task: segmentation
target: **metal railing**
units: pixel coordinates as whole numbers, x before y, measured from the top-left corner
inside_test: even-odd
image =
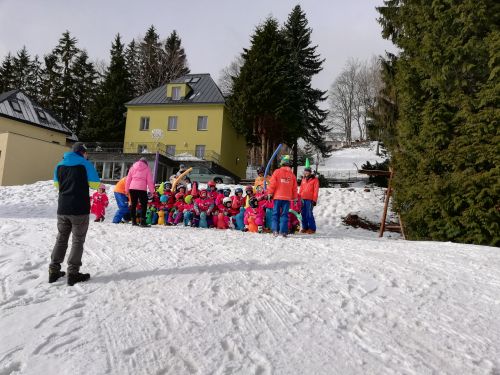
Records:
[[[218,163],[220,162],[220,154],[212,150],[204,150],[204,152],[193,150],[177,150],[173,153],[165,144],[158,142],[127,142],[123,143],[117,142],[94,142],[90,143],[86,143],[87,151],[96,153],[100,152],[125,153],[139,153],[148,154],[157,152],[174,160],[181,161],[212,161]]]

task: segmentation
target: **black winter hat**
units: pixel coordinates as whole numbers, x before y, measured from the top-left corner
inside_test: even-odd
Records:
[[[87,152],[87,149],[84,143],[80,142],[75,142],[72,147],[72,151],[83,155],[83,154]]]

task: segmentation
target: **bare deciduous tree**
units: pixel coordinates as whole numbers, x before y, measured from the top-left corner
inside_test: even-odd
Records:
[[[228,96],[231,94],[233,85],[233,77],[237,77],[243,64],[243,60],[241,56],[242,55],[238,55],[228,66],[221,70],[218,81],[218,85],[222,92],[224,96]]]
[[[357,60],[353,59],[349,59],[344,69],[331,86],[329,98],[331,111],[329,121],[335,130],[344,133],[347,144],[351,144],[353,136],[353,126],[356,125],[357,129],[357,138],[363,140],[367,138],[367,130],[368,114],[375,104],[375,99],[381,88],[380,69],[379,60],[374,56],[370,61],[361,63]]]

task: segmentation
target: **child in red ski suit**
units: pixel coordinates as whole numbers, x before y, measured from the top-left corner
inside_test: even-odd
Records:
[[[196,199],[194,203],[194,214],[193,223],[196,228],[199,224],[200,216],[202,212],[205,212],[207,216],[207,221],[208,227],[213,227],[213,221],[212,214],[215,206],[215,202],[208,196],[207,190],[201,190],[199,194],[199,198]]]
[[[104,184],[100,184],[98,189],[91,197],[91,211],[95,216],[95,222],[100,222],[104,221],[105,217],[105,208],[108,206],[109,202],[108,198],[105,192],[106,188]]]
[[[218,213],[216,216],[214,213],[213,217],[214,227],[218,229],[229,229],[230,225],[230,212],[232,203],[230,197],[224,197],[223,202],[217,207]]]
[[[176,200],[174,204],[173,208],[170,212],[168,218],[167,225],[176,225],[182,220],[185,202],[184,201],[184,194],[178,192],[175,196]]]
[[[243,197],[243,189],[239,188],[235,188],[235,195],[231,197],[232,203],[230,212],[231,216],[235,216],[236,215],[240,212],[240,208],[245,206],[245,203],[246,197]]]

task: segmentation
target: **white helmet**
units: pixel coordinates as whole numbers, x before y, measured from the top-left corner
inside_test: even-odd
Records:
[[[231,203],[231,199],[230,197],[227,197],[223,198],[223,202],[222,200],[223,205],[226,205],[227,203]]]

